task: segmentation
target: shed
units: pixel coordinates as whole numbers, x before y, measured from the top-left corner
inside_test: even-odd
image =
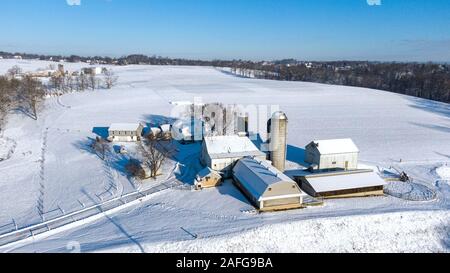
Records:
[[[222,182],[222,178],[219,172],[215,171],[208,167],[200,171],[197,175],[195,181],[195,187],[198,191],[204,188],[209,188],[219,186]]]
[[[338,171],[325,173],[311,174],[303,176],[295,176],[295,178],[302,190],[314,197],[335,198],[341,198],[358,197],[382,195],[384,194],[384,187],[387,183],[372,170],[356,170],[354,171]]]
[[[143,128],[142,124],[136,123],[118,123],[116,124],[112,124],[109,128],[108,133],[109,131],[109,135],[108,140],[112,141],[123,142],[129,142],[140,141],[142,136]]]
[[[257,158],[261,160],[265,160],[267,155],[259,150],[248,137],[244,136],[230,135],[232,136],[219,136],[205,137],[203,143],[201,159],[202,164],[216,171],[221,172],[224,178],[230,178],[232,175],[232,168],[237,161],[248,156]]]
[[[297,183],[271,165],[269,161],[250,158],[247,157],[240,160],[233,169],[233,176],[235,184],[260,211],[267,211],[291,209],[302,207],[303,198],[307,195],[301,191]]]
[[[306,162],[316,167],[320,170],[336,170],[340,169],[347,170],[355,170],[358,166],[358,162],[359,150],[351,139],[335,139],[331,140],[316,140],[307,145],[305,149],[305,162]]]

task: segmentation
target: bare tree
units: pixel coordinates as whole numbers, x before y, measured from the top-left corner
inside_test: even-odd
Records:
[[[142,180],[146,178],[146,174],[144,169],[142,167],[140,161],[135,159],[131,159],[125,166],[125,168],[129,174],[134,177],[139,179]]]
[[[90,88],[91,88],[93,92],[97,86],[97,83],[98,81],[95,75],[94,74],[90,74],[88,78],[88,84]]]
[[[23,105],[22,110],[26,113],[31,117],[36,120],[38,119],[38,112],[43,105],[42,103],[45,95],[45,91],[41,82],[35,79],[30,76],[25,76],[20,83],[20,103]]]
[[[155,178],[161,169],[165,161],[173,156],[175,152],[172,141],[163,141],[159,139],[153,138],[149,138],[138,143],[138,150],[141,154],[144,159],[144,164],[146,164],[150,171],[150,177]]]
[[[108,89],[110,89],[115,86],[118,80],[118,75],[117,77],[112,69],[106,69],[104,72],[104,77],[105,87]]]
[[[97,137],[93,143],[92,146],[93,149],[102,160],[106,160],[106,156],[107,154],[110,150],[110,147],[109,142],[99,137]]]
[[[22,69],[18,66],[16,65],[14,66],[8,70],[7,74],[12,78],[13,78],[22,73]]]
[[[0,77],[0,130],[1,132],[1,127],[3,123],[5,117],[9,109],[11,103],[10,88],[10,84],[9,80],[5,77]]]
[[[64,77],[64,89],[67,91],[73,91],[73,78],[68,72]]]
[[[50,83],[53,88],[57,90],[63,90],[64,88],[64,77],[55,74],[50,77]]]
[[[79,91],[83,91],[87,89],[88,87],[88,80],[87,76],[83,73],[82,73],[76,77],[76,80],[77,88]]]

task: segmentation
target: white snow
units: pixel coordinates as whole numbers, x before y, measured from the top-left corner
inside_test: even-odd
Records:
[[[336,154],[347,153],[357,153],[360,151],[354,143],[352,139],[333,139],[331,140],[317,140],[313,141],[317,146],[317,148],[322,155]]]
[[[443,166],[436,169],[436,172],[439,177],[444,180],[450,180],[450,167],[446,166]]]
[[[187,241],[152,244],[142,244],[146,252],[185,252],[189,253],[206,252],[233,253],[238,252],[250,253],[269,252],[281,253],[304,252],[308,253],[335,252],[343,253],[378,252],[406,252],[410,253],[443,252],[450,252],[443,242],[449,243],[449,213],[445,211],[440,211],[435,213],[427,212],[413,212],[384,214],[367,216],[351,216],[336,218],[307,220],[299,222],[269,225],[235,234]],[[116,247],[103,249],[102,252],[136,252],[136,247]]]
[[[308,181],[317,193],[323,192],[327,192],[341,190],[353,189],[369,187],[382,186],[386,185],[386,182],[382,179],[374,172],[365,172],[361,173],[355,173],[343,175],[312,176],[307,178]]]
[[[416,193],[428,189],[437,193],[431,202],[412,202],[389,196],[384,197],[326,201],[326,206],[278,213],[258,214],[242,213],[254,209],[244,196],[229,182],[216,189],[193,192],[189,190],[168,190],[140,204],[115,210],[114,214],[100,217],[94,222],[54,233],[50,236],[22,246],[14,251],[65,252],[70,241],[80,242],[82,251],[123,251],[139,245],[146,251],[163,251],[174,249],[181,251],[207,250],[215,238],[224,246],[226,240],[237,243],[226,246],[230,251],[347,251],[351,251],[352,237],[357,236],[354,252],[369,251],[448,251],[448,243],[442,235],[439,222],[448,223],[449,183],[434,183],[448,176],[446,169],[432,172],[437,168],[450,164],[450,108],[447,104],[370,89],[299,82],[268,81],[235,77],[210,67],[158,66],[110,66],[119,77],[118,85],[112,89],[67,94],[57,98],[51,97],[46,100],[46,108],[35,121],[19,113],[11,113],[1,139],[12,139],[15,147],[9,158],[0,162],[0,234],[35,224],[58,217],[137,190],[141,186],[127,176],[123,166],[128,158],[116,154],[104,162],[89,149],[90,138],[107,133],[108,125],[120,120],[149,124],[172,123],[172,101],[197,101],[230,104],[277,106],[289,116],[288,149],[287,158],[290,166],[302,165],[304,160],[304,146],[315,139],[338,139],[351,137],[359,146],[361,163],[375,168],[394,166],[406,172],[414,178]],[[178,147],[177,163],[169,161],[161,179],[176,179],[182,182],[194,181],[195,175],[203,168],[199,163],[201,145],[193,144]],[[268,246],[250,242],[250,230],[283,234],[284,230],[307,232],[303,240],[312,240],[311,246],[290,243],[296,238],[283,241],[281,235]],[[0,60],[0,75],[17,63],[25,72],[47,67],[51,62],[20,60]],[[179,227],[199,235],[199,239],[194,248],[189,247],[192,237]],[[327,225],[335,222],[335,228],[317,231],[302,228]],[[80,70],[85,64],[65,64],[65,70]],[[266,136],[265,119],[257,122],[264,125],[259,129],[262,137]],[[388,235],[381,245],[371,240],[380,238]],[[338,229],[339,225],[351,227],[348,232]],[[2,150],[11,151],[6,145],[0,145]],[[148,184],[155,187],[160,181],[155,181]],[[324,240],[315,240],[328,233]],[[399,230],[391,221],[404,228]],[[409,215],[402,221],[400,215]],[[168,246],[157,250],[158,245]],[[41,205],[45,215],[40,215]],[[385,215],[377,218],[373,214]]]
[[[114,123],[110,125],[109,130],[112,131],[137,131],[141,125],[138,123]]]
[[[205,143],[208,153],[211,158],[224,158],[238,157],[243,154],[255,156],[259,156],[264,155],[251,141],[248,137],[242,137],[235,135],[231,136],[219,136],[205,137]]]

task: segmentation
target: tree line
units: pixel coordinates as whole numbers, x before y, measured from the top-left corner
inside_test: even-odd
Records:
[[[376,89],[423,98],[443,102],[450,103],[450,66],[445,64],[423,63],[388,63],[366,62],[328,62],[326,63],[304,64],[276,64],[244,63],[238,64],[231,67],[231,72],[240,76],[274,80],[293,81],[301,81],[370,88]]]
[[[56,73],[51,76],[48,81],[44,83],[39,79],[29,74],[24,73],[20,67],[16,65],[9,69],[5,75],[0,75],[0,133],[6,120],[6,115],[11,111],[15,110],[24,114],[33,119],[37,120],[39,116],[39,112],[44,108],[44,99],[47,94],[59,94],[74,91],[94,90],[101,88],[111,89],[117,83],[118,78],[112,70],[105,69],[101,78],[93,74],[89,74],[79,73],[74,75],[69,73]]]
[[[59,61],[97,63],[101,64],[124,65],[136,64],[159,65],[211,66],[222,68],[231,68],[231,72],[246,77],[253,77],[263,79],[291,81],[302,81],[371,88],[383,90],[443,102],[450,103],[450,65],[434,63],[408,63],[386,62],[350,61],[320,62],[306,62],[293,59],[270,61],[220,60],[213,60],[209,61],[203,60],[176,59],[158,56],[148,56],[141,54],[135,54],[116,58],[96,56],[86,57],[74,55],[68,56],[54,56],[0,52],[0,57],[11,58],[18,55],[25,59],[35,59]]]

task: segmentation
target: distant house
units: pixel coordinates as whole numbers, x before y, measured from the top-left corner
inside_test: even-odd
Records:
[[[86,75],[93,75],[93,76],[102,74],[103,72],[103,68],[99,67],[89,67],[85,68],[82,68],[82,73]]]
[[[214,187],[219,186],[222,182],[222,177],[219,172],[215,171],[208,167],[199,172],[196,177],[195,182],[195,187],[197,190],[201,190],[201,189]]]
[[[140,141],[142,136],[142,133],[144,128],[141,124],[137,123],[135,124],[121,123],[119,124],[112,124],[109,128],[108,133],[109,131],[109,135],[108,140],[112,141],[121,142],[129,142]]]
[[[316,140],[307,145],[305,149],[306,151],[305,161],[313,166],[311,167],[321,170],[335,170],[339,169],[348,170],[355,170],[358,166],[358,162],[359,150],[351,139],[335,139],[333,140]]]
[[[307,195],[301,191],[297,183],[275,168],[268,161],[249,158],[240,159],[233,169],[233,177],[236,185],[260,211],[268,211],[290,209],[298,208],[302,207],[303,199]]]
[[[248,156],[257,158],[261,160],[266,160],[266,154],[260,151],[251,141],[248,137],[244,136],[230,135],[232,136],[221,136],[205,137],[203,143],[201,159],[202,164],[216,171],[221,172],[224,178],[230,178],[232,175],[232,168],[237,161]]]
[[[384,187],[387,183],[372,170],[356,170],[354,171],[337,171],[324,173],[306,174],[302,176],[296,176],[295,178],[302,190],[314,197],[333,198],[341,198],[358,197],[382,195],[384,194]]]

